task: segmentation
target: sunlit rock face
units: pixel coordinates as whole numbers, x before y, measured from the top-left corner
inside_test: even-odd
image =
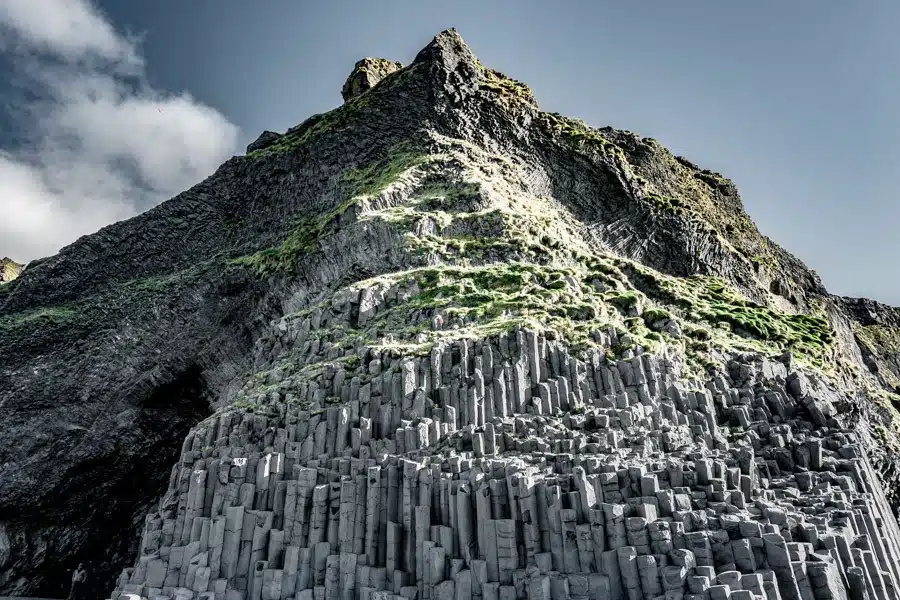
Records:
[[[23,265],[17,263],[8,257],[0,258],[0,284],[10,282],[18,277],[24,267]]]

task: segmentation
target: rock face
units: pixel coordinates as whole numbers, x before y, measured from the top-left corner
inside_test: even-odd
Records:
[[[24,265],[19,264],[7,257],[0,259],[0,284],[6,283],[10,282],[18,277],[24,267]]]
[[[830,296],[814,273],[755,229],[731,181],[672,154],[649,138],[541,112],[528,87],[482,65],[455,31],[441,33],[407,67],[352,85],[340,107],[280,134],[268,132],[201,184],[135,219],[105,228],[38,262],[0,290],[0,593],[62,595],[73,565],[88,560],[98,597],[209,600],[624,598],[811,600],[896,597],[900,533],[892,508],[897,476],[892,337],[900,331],[894,308]]]
[[[396,72],[402,68],[402,64],[398,62],[393,62],[383,58],[365,58],[357,62],[342,89],[342,96],[345,102],[350,100],[369,90],[390,74]]]

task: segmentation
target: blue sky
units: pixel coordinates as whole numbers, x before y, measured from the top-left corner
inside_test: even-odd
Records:
[[[655,137],[674,151],[734,179],[758,227],[817,271],[832,293],[867,296],[900,306],[899,169],[900,157],[900,44],[894,31],[900,20],[900,4],[892,0],[817,0],[577,2],[491,1],[384,0],[379,2],[272,0],[153,0],[0,0],[0,252],[24,261],[48,253],[109,222],[135,214],[200,180],[265,129],[280,131],[341,103],[340,88],[353,63],[364,56],[383,56],[406,63],[440,30],[456,26],[484,63],[530,85],[542,108]]]

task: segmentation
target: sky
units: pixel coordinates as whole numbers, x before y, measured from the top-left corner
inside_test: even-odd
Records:
[[[458,0],[452,3],[435,0],[261,0],[252,3],[235,0],[0,0],[0,252],[22,262],[54,253],[81,235],[145,210],[202,180],[266,129],[281,131],[341,104],[340,87],[357,59],[377,55],[406,63],[440,31],[455,26],[485,64],[529,85],[543,109],[654,137],[674,152],[734,180],[758,228],[817,271],[832,294],[869,297],[900,306],[900,112],[896,98],[900,97],[900,3],[895,0],[758,0],[751,2],[644,0],[621,2],[609,0]]]

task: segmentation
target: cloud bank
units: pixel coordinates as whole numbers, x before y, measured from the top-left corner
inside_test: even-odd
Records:
[[[112,222],[134,216],[200,181],[237,150],[238,129],[216,110],[198,102],[185,92],[175,94],[154,89],[145,82],[145,66],[138,39],[119,33],[89,0],[0,0],[0,51],[15,67],[18,80],[35,100],[13,107],[25,138],[12,148],[0,137],[0,256],[6,255],[21,262],[52,254],[77,238]]]

